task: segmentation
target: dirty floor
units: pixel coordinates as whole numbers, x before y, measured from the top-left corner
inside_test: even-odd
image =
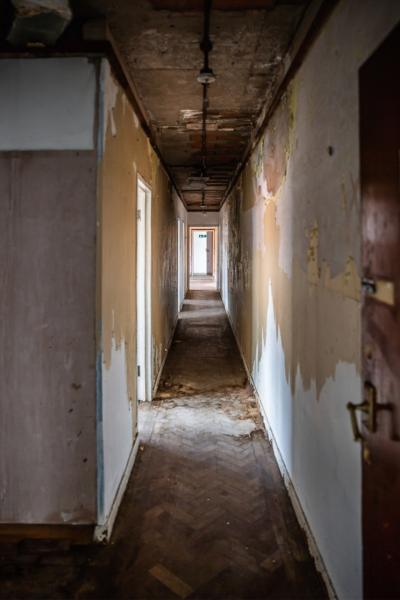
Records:
[[[217,288],[216,277],[207,275],[202,276],[196,275],[196,276],[190,276],[189,287],[190,290],[216,290]]]
[[[304,535],[298,525],[271,450],[219,295],[212,291],[191,291],[186,299],[156,399],[140,408],[141,447],[117,521],[111,545],[98,547],[70,546],[65,543],[27,541],[0,545],[0,598],[10,598],[215,599],[281,599],[326,598],[326,592],[308,551]]]

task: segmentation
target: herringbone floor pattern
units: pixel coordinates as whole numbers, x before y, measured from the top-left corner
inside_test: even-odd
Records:
[[[216,292],[190,292],[187,299],[165,367],[157,398],[140,409],[141,445],[138,458],[120,511],[111,545],[97,550],[76,552],[70,562],[42,566],[42,595],[34,595],[37,584],[31,574],[30,597],[180,599],[281,599],[326,598],[326,592],[309,554],[304,535],[298,525],[266,437],[255,400],[248,385],[239,354],[221,302]],[[66,558],[72,555],[60,553]]]

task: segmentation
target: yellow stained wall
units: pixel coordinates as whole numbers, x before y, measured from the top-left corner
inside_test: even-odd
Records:
[[[359,368],[358,330],[354,330],[354,321],[358,320],[358,307],[360,300],[360,281],[353,255],[348,254],[339,272],[333,277],[328,261],[319,259],[319,227],[317,219],[305,220],[298,236],[305,239],[301,242],[294,236],[289,242],[303,245],[302,251],[293,253],[289,272],[280,264],[279,257],[283,242],[281,228],[293,227],[291,222],[279,223],[278,213],[279,206],[288,203],[286,173],[292,150],[290,146],[290,129],[294,116],[289,105],[293,101],[294,89],[293,84],[270,123],[270,127],[243,172],[223,211],[223,222],[227,223],[229,242],[226,248],[230,263],[228,271],[231,313],[247,365],[251,367],[259,358],[259,353],[264,344],[269,300],[273,303],[277,327],[281,336],[285,359],[285,375],[293,391],[298,371],[307,390],[312,380],[316,380],[318,394],[328,377],[333,377],[338,361],[354,363]],[[316,331],[317,305],[322,314],[332,314],[330,320],[323,325],[327,332]],[[319,337],[323,332],[329,340],[330,352],[316,358],[323,342]],[[342,344],[351,333],[355,336],[353,344]],[[289,219],[296,218],[296,207],[290,206],[291,215]],[[271,282],[271,293],[268,293],[266,282]],[[305,318],[295,320],[300,312]]]
[[[158,375],[169,344],[177,316],[177,215],[185,212],[178,199],[173,198],[170,181],[142,128],[123,90],[113,77],[107,62],[102,61],[101,90],[103,113],[103,129],[99,143],[102,149],[99,170],[99,320],[101,330],[98,342],[102,358],[104,474],[105,515],[109,509],[128,459],[137,431],[136,370],[136,234],[137,176],[141,177],[151,189],[152,284],[151,288],[152,312],[153,384]]]
[[[334,11],[281,101],[221,213],[222,255],[222,295],[247,366],[254,383],[282,469],[291,481],[339,598],[360,598],[362,594],[361,503],[361,449],[353,440],[346,402],[361,399],[360,280],[360,206],[358,104],[358,69],[400,19],[400,5],[389,0],[379,1],[342,0]]]

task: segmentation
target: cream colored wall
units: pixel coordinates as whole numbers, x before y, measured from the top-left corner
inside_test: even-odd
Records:
[[[98,275],[98,361],[100,372],[101,399],[98,417],[100,424],[98,465],[100,520],[106,519],[128,461],[137,433],[136,370],[136,202],[137,178],[139,174],[152,190],[151,226],[152,232],[152,325],[153,379],[156,380],[168,347],[177,316],[177,215],[186,219],[186,213],[179,199],[174,197],[168,177],[142,129],[125,93],[113,77],[108,62],[104,60],[101,67],[100,88],[101,123],[99,144]]]
[[[222,295],[276,445],[276,451],[290,477],[339,598],[358,598],[362,597],[361,464],[360,446],[353,442],[346,402],[361,398],[360,285],[360,198],[358,114],[358,69],[400,19],[400,4],[392,0],[342,0],[317,39],[276,111],[234,190],[221,212],[222,258]]]
[[[158,376],[165,360],[178,315],[178,300],[177,291],[178,287],[177,256],[178,250],[177,217],[180,216],[186,223],[186,212],[182,204],[172,192],[168,179],[158,165],[153,172],[152,248],[152,300],[153,344],[153,385],[157,382]]]

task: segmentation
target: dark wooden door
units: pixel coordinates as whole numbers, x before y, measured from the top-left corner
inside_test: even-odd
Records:
[[[398,26],[360,70],[360,118],[363,261],[363,309],[362,313],[364,400],[376,409],[367,427],[368,416],[364,414],[363,429],[363,540],[364,562],[364,594],[366,598],[400,598],[400,192],[399,159],[400,137],[400,29]]]

